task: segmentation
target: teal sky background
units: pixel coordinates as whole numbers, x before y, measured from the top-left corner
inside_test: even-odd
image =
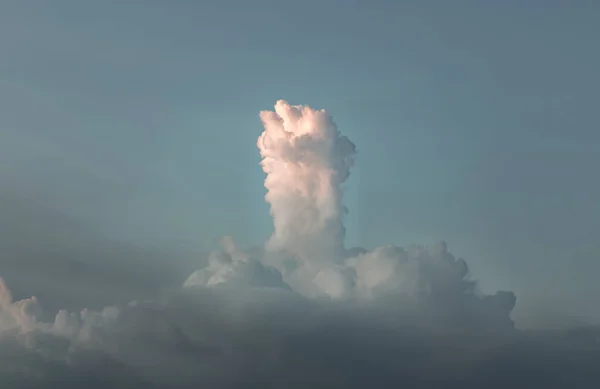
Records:
[[[476,1],[191,1],[177,0],[29,1],[3,0],[0,7],[0,182],[4,190],[29,199],[77,220],[100,236],[154,246],[210,249],[221,235],[230,235],[242,245],[261,245],[272,231],[264,194],[256,140],[262,130],[257,111],[271,108],[277,99],[328,109],[342,132],[357,144],[359,156],[347,189],[348,246],[448,242],[451,251],[465,258],[484,289],[513,289],[524,301],[573,307],[589,315],[597,311],[600,215],[598,92],[600,88],[599,1]]]

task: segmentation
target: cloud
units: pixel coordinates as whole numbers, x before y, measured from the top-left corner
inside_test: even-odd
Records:
[[[264,287],[273,287],[288,288],[287,284],[283,282],[281,274],[276,269],[263,265],[261,262],[245,253],[236,246],[231,237],[224,237],[221,241],[222,251],[214,251],[209,257],[209,263],[206,268],[194,272],[184,283],[184,287],[203,286],[214,286],[222,284],[233,284],[238,286],[242,285]]]
[[[33,330],[36,324],[36,319],[39,314],[40,309],[38,303],[37,298],[33,297],[28,299],[13,301],[13,297],[12,293],[2,278],[0,278],[0,332],[10,331],[27,332]]]
[[[274,226],[274,232],[267,246],[272,250],[284,250],[295,256],[300,260],[313,263],[320,261],[333,261],[341,255],[345,231],[342,221],[344,210],[341,185],[349,176],[356,152],[356,146],[346,137],[341,135],[331,118],[325,110],[315,110],[308,106],[293,106],[281,99],[275,106],[275,111],[261,111],[260,116],[265,129],[259,138],[257,144],[262,157],[261,165],[266,175],[264,186],[268,191],[265,198],[270,205]]]
[[[443,310],[436,301],[416,303],[413,299],[396,298],[372,304],[361,305],[311,300],[285,289],[249,287],[230,288],[222,286],[209,288],[188,288],[164,297],[161,301],[129,304],[103,312],[74,315],[61,312],[53,324],[46,323],[29,333],[27,341],[13,335],[1,338],[1,358],[9,362],[0,372],[1,382],[13,382],[15,387],[48,387],[73,379],[85,382],[104,381],[102,388],[125,387],[129,384],[166,388],[208,387],[212,388],[289,387],[357,388],[372,385],[383,388],[404,386],[422,388],[452,387],[469,388],[488,387],[492,388],[521,387],[525,388],[595,387],[600,381],[596,366],[600,351],[600,330],[572,332],[521,332],[486,321],[486,312],[459,305]]]
[[[344,242],[343,184],[349,176],[357,147],[338,131],[328,112],[278,101],[273,112],[260,112],[265,129],[258,142],[274,227],[273,234],[261,250],[247,251],[238,247],[230,236],[222,239],[220,248],[209,256],[207,266],[192,273],[178,289],[99,309],[59,310],[53,319],[44,319],[37,298],[15,299],[4,281],[0,279],[0,380],[5,388],[183,388],[397,388],[588,388],[599,386],[600,328],[585,328],[566,331],[516,331],[510,314],[518,300],[512,292],[501,291],[489,296],[479,291],[465,260],[451,255],[445,242],[429,248],[384,246],[370,250],[363,248],[346,249]]]
[[[257,142],[262,159],[261,165],[266,175],[264,185],[267,190],[265,198],[269,204],[274,226],[274,231],[261,254],[252,260],[238,249],[230,238],[224,243],[225,253],[211,256],[209,267],[193,274],[185,284],[210,286],[225,283],[239,285],[260,280],[259,272],[279,279],[300,295],[311,298],[360,301],[372,300],[388,295],[409,295],[415,298],[462,298],[463,294],[483,304],[497,300],[475,296],[472,283],[466,278],[469,274],[466,262],[462,259],[455,259],[444,243],[430,249],[415,246],[407,250],[392,245],[369,250],[360,248],[348,251],[344,246],[345,229],[344,224],[343,185],[350,175],[357,149],[355,145],[339,131],[331,116],[323,109],[314,109],[309,106],[294,105],[279,99],[272,111],[260,111],[264,129]],[[507,319],[514,304],[514,296],[507,292],[502,294],[508,302],[496,310]],[[496,309],[495,303],[488,303],[489,309]]]

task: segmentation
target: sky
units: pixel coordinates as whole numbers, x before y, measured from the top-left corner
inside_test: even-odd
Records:
[[[600,163],[600,141],[596,103],[600,88],[599,1],[467,1],[306,0],[301,2],[265,1],[56,0],[51,2],[0,0],[0,384],[7,387],[187,388],[282,387],[439,387],[441,381],[449,387],[597,387],[600,261],[600,189],[595,169]]]
[[[561,1],[418,1],[324,1],[284,2],[104,1],[96,3],[58,0],[51,4],[4,0],[0,5],[0,179],[5,195],[58,214],[94,236],[145,246],[203,251],[212,249],[222,235],[231,235],[242,246],[261,246],[273,230],[255,140],[262,130],[258,111],[271,108],[277,99],[328,109],[341,131],[357,144],[358,156],[346,188],[348,246],[374,247],[388,242],[402,245],[447,242],[455,255],[465,257],[483,290],[514,289],[523,304],[543,305],[549,300],[563,299],[564,315],[596,315],[600,248],[596,235],[600,226],[599,183],[593,178],[600,159],[595,103],[600,81],[600,54],[593,48],[600,31],[595,19],[600,7],[595,1],[577,1],[571,6]]]

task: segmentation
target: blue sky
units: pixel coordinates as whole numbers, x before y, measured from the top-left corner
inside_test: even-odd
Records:
[[[270,108],[278,98],[329,110],[340,129],[358,145],[359,157],[348,187],[348,245],[431,243],[445,239],[456,256],[464,256],[484,288],[508,288],[532,299],[560,298],[590,309],[598,292],[600,210],[597,171],[600,159],[597,105],[600,82],[600,52],[595,48],[600,32],[597,20],[600,3],[593,1],[311,1],[75,1],[33,2],[6,0],[0,4],[0,181],[4,189],[72,217],[102,236],[144,244],[210,249],[220,235],[231,235],[243,245],[261,245],[272,230],[255,143],[261,129],[257,111]]]

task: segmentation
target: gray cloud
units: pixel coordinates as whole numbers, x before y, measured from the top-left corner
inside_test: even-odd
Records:
[[[600,329],[593,328],[568,331],[517,331],[490,319],[486,310],[469,307],[468,298],[451,301],[426,298],[418,300],[397,298],[363,306],[311,301],[279,288],[234,287],[222,286],[214,288],[192,288],[164,296],[160,301],[130,304],[100,312],[88,312],[78,316],[77,324],[67,332],[67,321],[59,318],[53,323],[41,323],[36,330],[2,334],[3,356],[9,363],[2,365],[2,382],[14,382],[15,387],[50,387],[61,381],[98,382],[101,388],[125,387],[132,384],[187,388],[202,386],[214,388],[257,387],[303,387],[354,388],[370,386],[427,388],[448,387],[532,388],[595,387],[600,381],[596,366],[600,353]]]

